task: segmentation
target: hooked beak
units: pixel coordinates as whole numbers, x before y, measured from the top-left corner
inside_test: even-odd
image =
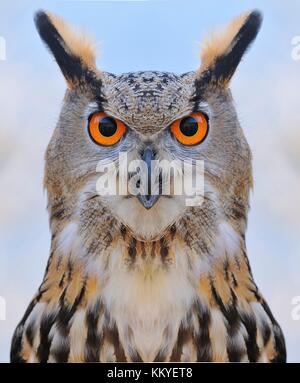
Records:
[[[147,166],[148,176],[148,193],[147,195],[143,195],[139,194],[137,197],[141,204],[148,210],[153,207],[160,197],[159,194],[153,195],[151,193],[151,161],[154,160],[155,156],[151,148],[147,147],[146,147],[143,153],[142,158],[144,162],[145,162]]]

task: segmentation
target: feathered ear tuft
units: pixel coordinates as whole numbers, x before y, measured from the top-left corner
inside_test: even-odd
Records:
[[[35,23],[40,36],[50,50],[63,73],[70,87],[73,87],[82,80],[87,72],[92,72],[96,71],[96,52],[95,47],[91,40],[86,34],[77,31],[69,25],[65,23],[63,19],[56,15],[42,11],[38,11],[35,16]]]
[[[201,54],[201,66],[199,70],[199,75],[206,71],[210,72],[209,78],[225,85],[229,82],[244,54],[256,37],[262,22],[262,14],[258,11],[254,11],[242,15],[233,20],[229,26],[226,29],[219,33],[214,34],[204,42]]]

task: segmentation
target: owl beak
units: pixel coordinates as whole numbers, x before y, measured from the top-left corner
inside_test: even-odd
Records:
[[[159,195],[139,195],[137,197],[141,204],[148,210],[152,208],[158,200],[159,199]]]
[[[148,194],[146,195],[138,195],[137,197],[141,204],[148,210],[152,208],[158,200],[160,196],[157,194],[152,195],[151,192],[151,171],[152,160],[156,159],[155,158],[155,155],[153,151],[150,147],[146,147],[142,155],[142,160],[146,163],[148,172]]]

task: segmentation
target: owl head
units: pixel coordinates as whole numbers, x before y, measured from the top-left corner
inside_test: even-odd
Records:
[[[77,32],[55,15],[41,11],[36,14],[35,21],[39,34],[53,55],[67,82],[67,88],[59,120],[48,147],[46,155],[45,184],[48,194],[51,223],[54,228],[66,218],[70,217],[81,222],[83,229],[92,222],[97,230],[101,231],[104,223],[110,224],[112,234],[114,228],[127,227],[136,238],[147,241],[159,238],[171,227],[189,221],[213,231],[223,219],[228,220],[240,230],[244,231],[248,206],[248,194],[252,184],[251,153],[239,123],[229,87],[230,81],[242,57],[257,34],[261,24],[261,14],[255,11],[240,16],[221,32],[210,37],[203,45],[201,53],[201,64],[195,71],[181,74],[153,71],[133,72],[117,75],[97,69],[95,48],[86,35]],[[200,178],[201,199],[190,198],[184,185],[192,185],[197,174]],[[106,183],[112,186],[112,193],[99,193],[99,186]],[[181,183],[183,192],[178,192]]]

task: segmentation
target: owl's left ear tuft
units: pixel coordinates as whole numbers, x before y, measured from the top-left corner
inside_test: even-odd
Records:
[[[90,38],[85,33],[77,31],[69,25],[60,17],[48,12],[40,11],[35,14],[35,23],[40,36],[50,50],[64,75],[70,87],[74,87],[83,78],[87,71],[94,72],[96,71],[96,52],[95,47]]]
[[[256,10],[251,12],[241,15],[232,21],[226,29],[219,33],[213,35],[204,42],[201,54],[201,66],[198,71],[200,75],[206,72],[208,78],[224,85],[228,84],[244,54],[256,37],[260,28],[262,21],[262,14]]]

